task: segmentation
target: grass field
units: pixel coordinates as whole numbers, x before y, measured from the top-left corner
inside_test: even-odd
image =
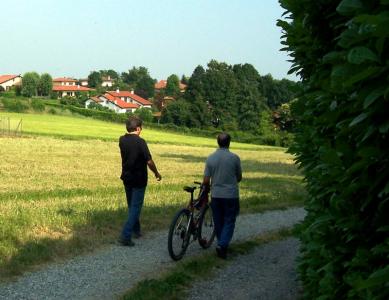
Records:
[[[15,126],[22,119],[23,129],[23,133],[28,135],[43,136],[77,140],[94,139],[98,139],[106,141],[117,141],[119,136],[125,134],[125,126],[121,124],[112,123],[93,119],[77,115],[73,115],[65,110],[68,115],[33,114],[21,113],[0,113],[0,116],[11,118],[11,126]],[[148,130],[146,125],[142,133],[142,137],[146,139],[149,143],[156,143],[180,145],[207,146],[212,147],[216,144],[213,139],[192,136],[189,138],[185,134],[167,132],[160,130]],[[247,149],[257,149],[261,148],[268,149],[275,149],[274,147],[253,145],[240,143],[234,143],[234,148]]]
[[[120,178],[120,156],[117,142],[118,136],[124,133],[124,126],[83,118],[30,114],[2,114],[17,119],[23,118],[24,132],[31,134],[20,138],[0,137],[0,278],[8,278],[47,261],[74,255],[100,247],[115,241],[126,217],[125,197]],[[165,230],[176,210],[187,203],[187,195],[181,187],[201,178],[206,157],[217,148],[214,140],[145,129],[141,135],[147,140],[154,159],[164,180],[157,182],[150,176],[141,222],[145,233],[151,230]],[[243,180],[241,184],[241,213],[247,213],[301,205],[305,196],[301,176],[294,165],[292,157],[281,148],[232,143],[231,150],[242,158]]]

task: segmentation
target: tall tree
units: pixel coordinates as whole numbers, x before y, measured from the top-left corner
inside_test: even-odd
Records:
[[[203,83],[205,72],[204,68],[200,65],[196,67],[188,81],[188,85],[184,95],[185,98],[190,101],[190,99],[194,98],[198,96],[203,96],[204,94],[204,88]]]
[[[260,112],[266,108],[265,100],[260,93],[260,85],[261,79],[259,74],[255,68],[249,64],[239,65],[233,65],[233,70],[237,81],[236,104],[238,113],[237,118],[239,129],[253,131],[257,131],[260,123],[260,117],[259,119]]]
[[[102,80],[100,72],[94,71],[93,71],[89,74],[88,79],[88,84],[91,88],[92,87],[96,88],[100,86],[102,82]]]
[[[161,118],[161,122],[164,123],[172,123],[178,126],[191,126],[191,122],[190,105],[189,103],[182,99],[177,100],[170,103],[163,109]]]
[[[153,97],[154,95],[154,88],[155,80],[154,80],[149,76],[143,76],[138,80],[136,84],[135,93],[140,96],[147,99]]]
[[[134,67],[127,72],[129,73],[123,72],[121,76],[124,83],[128,84],[129,86],[135,90],[135,93],[144,98],[150,98],[154,96],[154,88],[155,80],[151,78],[149,74],[148,69],[142,66],[138,68]]]
[[[174,74],[172,74],[167,78],[167,82],[165,90],[165,94],[169,96],[177,97],[180,93],[180,89],[179,84],[180,84],[178,76]]]
[[[150,77],[148,70],[146,67],[140,66],[139,68],[135,67],[134,67],[127,72],[129,73],[123,72],[122,74],[122,78],[124,82],[130,85],[134,85],[135,86],[140,79],[144,77]]]
[[[26,97],[29,97],[36,96],[38,91],[38,86],[40,77],[38,73],[34,72],[28,72],[23,75],[22,80],[22,87],[21,94]]]
[[[213,114],[219,117],[222,125],[229,125],[228,129],[237,130],[234,120],[236,120],[237,114],[237,107],[235,102],[237,87],[237,81],[232,70],[231,66],[224,63],[220,63],[215,60],[211,60],[208,64],[208,69],[207,69],[202,82],[204,89],[203,99],[207,101],[212,109]]]
[[[118,73],[115,71],[111,69],[107,70],[101,70],[98,72],[102,75],[100,76],[108,77],[108,76],[113,80],[117,80],[119,77]]]
[[[52,91],[53,83],[51,75],[47,73],[43,73],[40,77],[38,85],[38,94],[42,96],[46,96],[50,95],[51,91]]]
[[[181,83],[187,85],[188,83],[189,78],[183,74],[181,78]]]

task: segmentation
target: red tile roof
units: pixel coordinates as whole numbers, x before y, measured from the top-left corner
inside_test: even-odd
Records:
[[[110,101],[113,101],[117,98],[107,93],[103,95],[104,97]]]
[[[115,97],[107,93],[103,95],[107,100],[121,108],[135,108],[135,109],[139,108],[139,105],[132,103],[128,103],[124,101],[117,97]]]
[[[57,78],[53,79],[53,82],[76,82],[78,81],[72,78],[69,78],[63,77],[61,78]]]
[[[62,85],[54,85],[52,90],[55,91],[70,91],[74,92],[81,91],[88,91],[93,90],[93,89],[77,85],[68,85],[70,86]]]
[[[92,96],[91,98],[90,96],[90,99],[97,103],[103,102],[104,101],[100,99],[100,98]]]
[[[166,88],[167,80],[160,80],[159,82],[155,83],[155,89],[162,89]]]
[[[153,104],[149,101],[129,91],[118,91],[120,92],[114,91],[108,91],[105,93],[107,93],[115,97],[126,97],[130,98],[143,105],[151,105]]]
[[[20,76],[21,75],[0,75],[0,84],[8,81]]]
[[[166,88],[167,82],[167,80],[160,80],[159,82],[155,83],[155,84],[154,88],[157,89],[162,89]],[[182,90],[186,89],[187,85],[184,84],[180,82],[179,85],[179,89]]]

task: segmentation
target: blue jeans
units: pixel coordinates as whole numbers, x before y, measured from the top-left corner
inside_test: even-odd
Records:
[[[146,187],[138,188],[131,187],[125,185],[125,191],[127,200],[128,208],[128,218],[123,228],[121,236],[122,240],[131,240],[132,233],[140,234],[140,224],[139,219],[144,200],[145,191]]]
[[[217,240],[218,240],[218,246],[226,248],[228,247],[233,235],[234,231],[236,218],[239,213],[239,198],[212,198],[211,204]]]

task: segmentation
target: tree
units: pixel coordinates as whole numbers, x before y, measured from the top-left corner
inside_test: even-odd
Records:
[[[146,99],[150,98],[154,96],[154,88],[155,80],[151,78],[147,69],[147,68],[141,66],[138,68],[134,67],[126,73],[124,71],[121,76],[124,83],[128,84],[132,89],[134,89],[136,94]]]
[[[218,116],[221,120],[221,125],[230,123],[231,125],[237,122],[233,122],[236,118],[238,113],[236,103],[237,81],[235,77],[231,66],[224,63],[220,63],[215,60],[211,60],[208,64],[208,68],[205,73],[202,81],[203,91],[203,99],[208,102],[212,109],[214,114]],[[232,126],[230,129],[234,130],[236,126]]]
[[[148,70],[146,67],[140,66],[139,68],[135,67],[134,67],[128,71],[128,73],[123,72],[122,74],[122,78],[124,82],[130,85],[134,85],[135,86],[138,81],[143,77],[150,77],[149,74]]]
[[[52,78],[50,74],[46,73],[45,73],[40,76],[40,77],[38,85],[38,95],[43,96],[49,96],[52,90],[53,84]]]
[[[202,96],[204,95],[204,91],[203,82],[205,74],[205,71],[203,67],[199,65],[199,66],[196,67],[188,81],[188,85],[184,95],[185,99],[189,100],[197,96]]]
[[[237,119],[239,125],[239,129],[243,130],[254,131],[258,130],[260,120],[259,116],[261,111],[267,108],[265,102],[265,100],[260,93],[260,86],[261,78],[258,72],[252,65],[248,64],[240,65],[233,65],[233,69],[237,82],[238,89],[236,95],[236,104],[238,112]]]
[[[138,80],[137,85],[136,83],[135,93],[140,96],[147,99],[153,97],[154,95],[154,88],[155,80],[154,80],[149,76],[144,76]]]
[[[107,70],[100,70],[99,72],[102,77],[105,76],[103,77],[108,77],[108,76],[113,80],[117,80],[119,78],[119,74],[115,71],[111,69]]]
[[[101,86],[102,80],[100,72],[94,71],[92,71],[88,76],[88,84],[90,87],[97,88],[97,87]]]
[[[190,104],[184,100],[180,99],[170,103],[162,110],[161,123],[170,123],[174,124],[178,126],[190,126],[191,123],[190,118],[191,120],[190,109]]]
[[[181,78],[181,83],[187,85],[189,80],[189,78],[183,74]]]
[[[26,97],[27,97],[37,96],[38,86],[40,78],[39,74],[35,72],[28,72],[23,75],[22,84],[22,89],[21,94]]]
[[[146,108],[139,108],[133,113],[136,115],[140,118],[145,122],[152,122],[153,116],[152,111],[150,109]]]
[[[167,78],[167,82],[165,90],[165,94],[169,96],[177,97],[180,93],[180,89],[179,84],[180,84],[178,76],[174,74],[172,74]]]
[[[274,110],[282,104],[287,103],[294,99],[301,89],[300,84],[290,80],[286,79],[278,80],[275,79],[269,74],[261,77],[260,88],[261,93],[265,97],[267,104],[270,108]]]

